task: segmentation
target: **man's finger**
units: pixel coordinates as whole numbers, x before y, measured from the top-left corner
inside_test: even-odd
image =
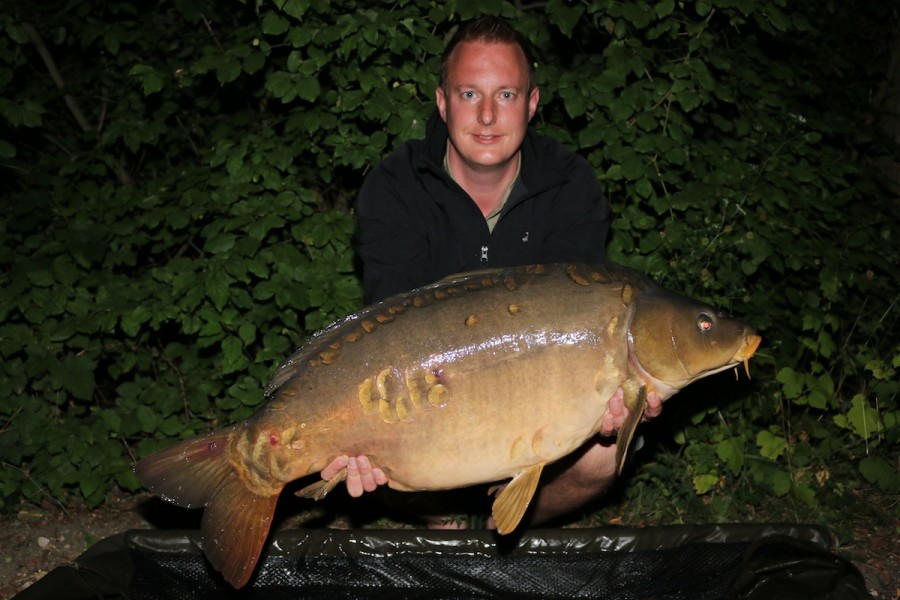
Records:
[[[612,436],[621,426],[624,420],[627,415],[627,411],[624,406],[624,391],[620,386],[609,401],[607,407],[607,411],[602,420],[599,432],[601,436]]]
[[[373,492],[377,486],[374,479],[370,462],[366,456],[358,456],[357,460],[362,488],[367,492]]]
[[[383,471],[376,467],[372,469],[373,479],[377,485],[383,485],[387,484],[387,478]]]
[[[360,497],[363,492],[363,485],[360,476],[357,459],[353,458],[349,458],[347,466],[347,470],[346,487],[349,495],[353,497]]]
[[[320,472],[322,478],[326,480],[330,480],[340,472],[345,469],[348,463],[349,459],[347,456],[340,456],[336,458]]]
[[[656,391],[649,393],[644,411],[644,418],[653,418],[659,416],[662,410],[662,403]]]

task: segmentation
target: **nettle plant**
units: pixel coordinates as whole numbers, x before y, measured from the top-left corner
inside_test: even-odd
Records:
[[[863,486],[896,494],[898,441],[897,209],[866,158],[890,150],[869,123],[871,89],[884,77],[891,8],[798,7],[781,0],[548,3],[532,7],[497,1],[439,3],[290,0],[244,4],[176,1],[165,6],[87,2],[44,13],[37,5],[0,18],[0,87],[3,235],[0,245],[0,381],[8,392],[0,400],[0,496],[10,509],[21,499],[102,502],[112,488],[139,489],[130,467],[136,458],[171,441],[246,417],[261,404],[263,386],[279,362],[313,331],[361,306],[361,291],[352,248],[352,202],[366,172],[398,143],[425,134],[443,43],[463,19],[494,13],[512,20],[535,46],[543,104],[533,125],[584,154],[594,165],[615,210],[609,258],[638,268],[673,289],[714,303],[756,325],[766,339],[746,381],[722,375],[682,393],[650,428],[656,450],[636,468],[626,493],[666,521],[689,518],[661,507],[698,506],[697,518],[752,517],[774,497],[797,500],[802,508],[849,503]]]

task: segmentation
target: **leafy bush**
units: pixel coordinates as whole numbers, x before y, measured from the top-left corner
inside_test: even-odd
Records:
[[[585,154],[596,168],[616,210],[610,257],[645,271],[665,285],[723,306],[761,328],[766,343],[753,363],[753,383],[730,384],[722,375],[667,405],[656,462],[638,469],[630,492],[711,505],[710,519],[735,514],[728,497],[791,497],[808,506],[847,503],[862,486],[900,491],[898,471],[897,206],[866,159],[891,150],[867,123],[869,93],[881,80],[896,11],[885,7],[791,6],[784,0],[549,3],[529,9],[497,1],[436,3],[287,0],[249,4],[175,1],[164,6],[86,1],[44,14],[38,6],[0,18],[0,101],[4,210],[0,265],[0,382],[10,392],[0,399],[0,495],[5,505],[74,493],[96,506],[114,486],[136,491],[132,461],[169,441],[246,417],[261,403],[261,388],[281,359],[316,329],[360,306],[361,294],[351,247],[352,201],[366,171],[401,141],[424,134],[444,40],[460,21],[487,12],[512,19],[537,47],[542,103],[535,125]],[[870,47],[840,29],[866,32]]]

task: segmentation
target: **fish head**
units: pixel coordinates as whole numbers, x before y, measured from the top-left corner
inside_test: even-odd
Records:
[[[630,364],[637,369],[642,377],[651,381],[663,397],[667,397],[694,381],[743,363],[749,376],[748,361],[760,344],[761,338],[752,327],[709,305],[675,294],[654,286],[645,290],[635,298],[633,315],[630,324],[628,338]]]

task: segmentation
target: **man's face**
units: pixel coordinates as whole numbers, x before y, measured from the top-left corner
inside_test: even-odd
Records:
[[[528,124],[535,113],[539,98],[538,88],[528,91],[528,73],[524,55],[516,45],[501,43],[485,44],[477,41],[463,43],[455,48],[448,66],[446,92],[441,86],[436,89],[436,101],[440,115],[449,129],[451,159],[459,158],[464,166],[479,172],[505,168],[515,156],[524,138]]]

